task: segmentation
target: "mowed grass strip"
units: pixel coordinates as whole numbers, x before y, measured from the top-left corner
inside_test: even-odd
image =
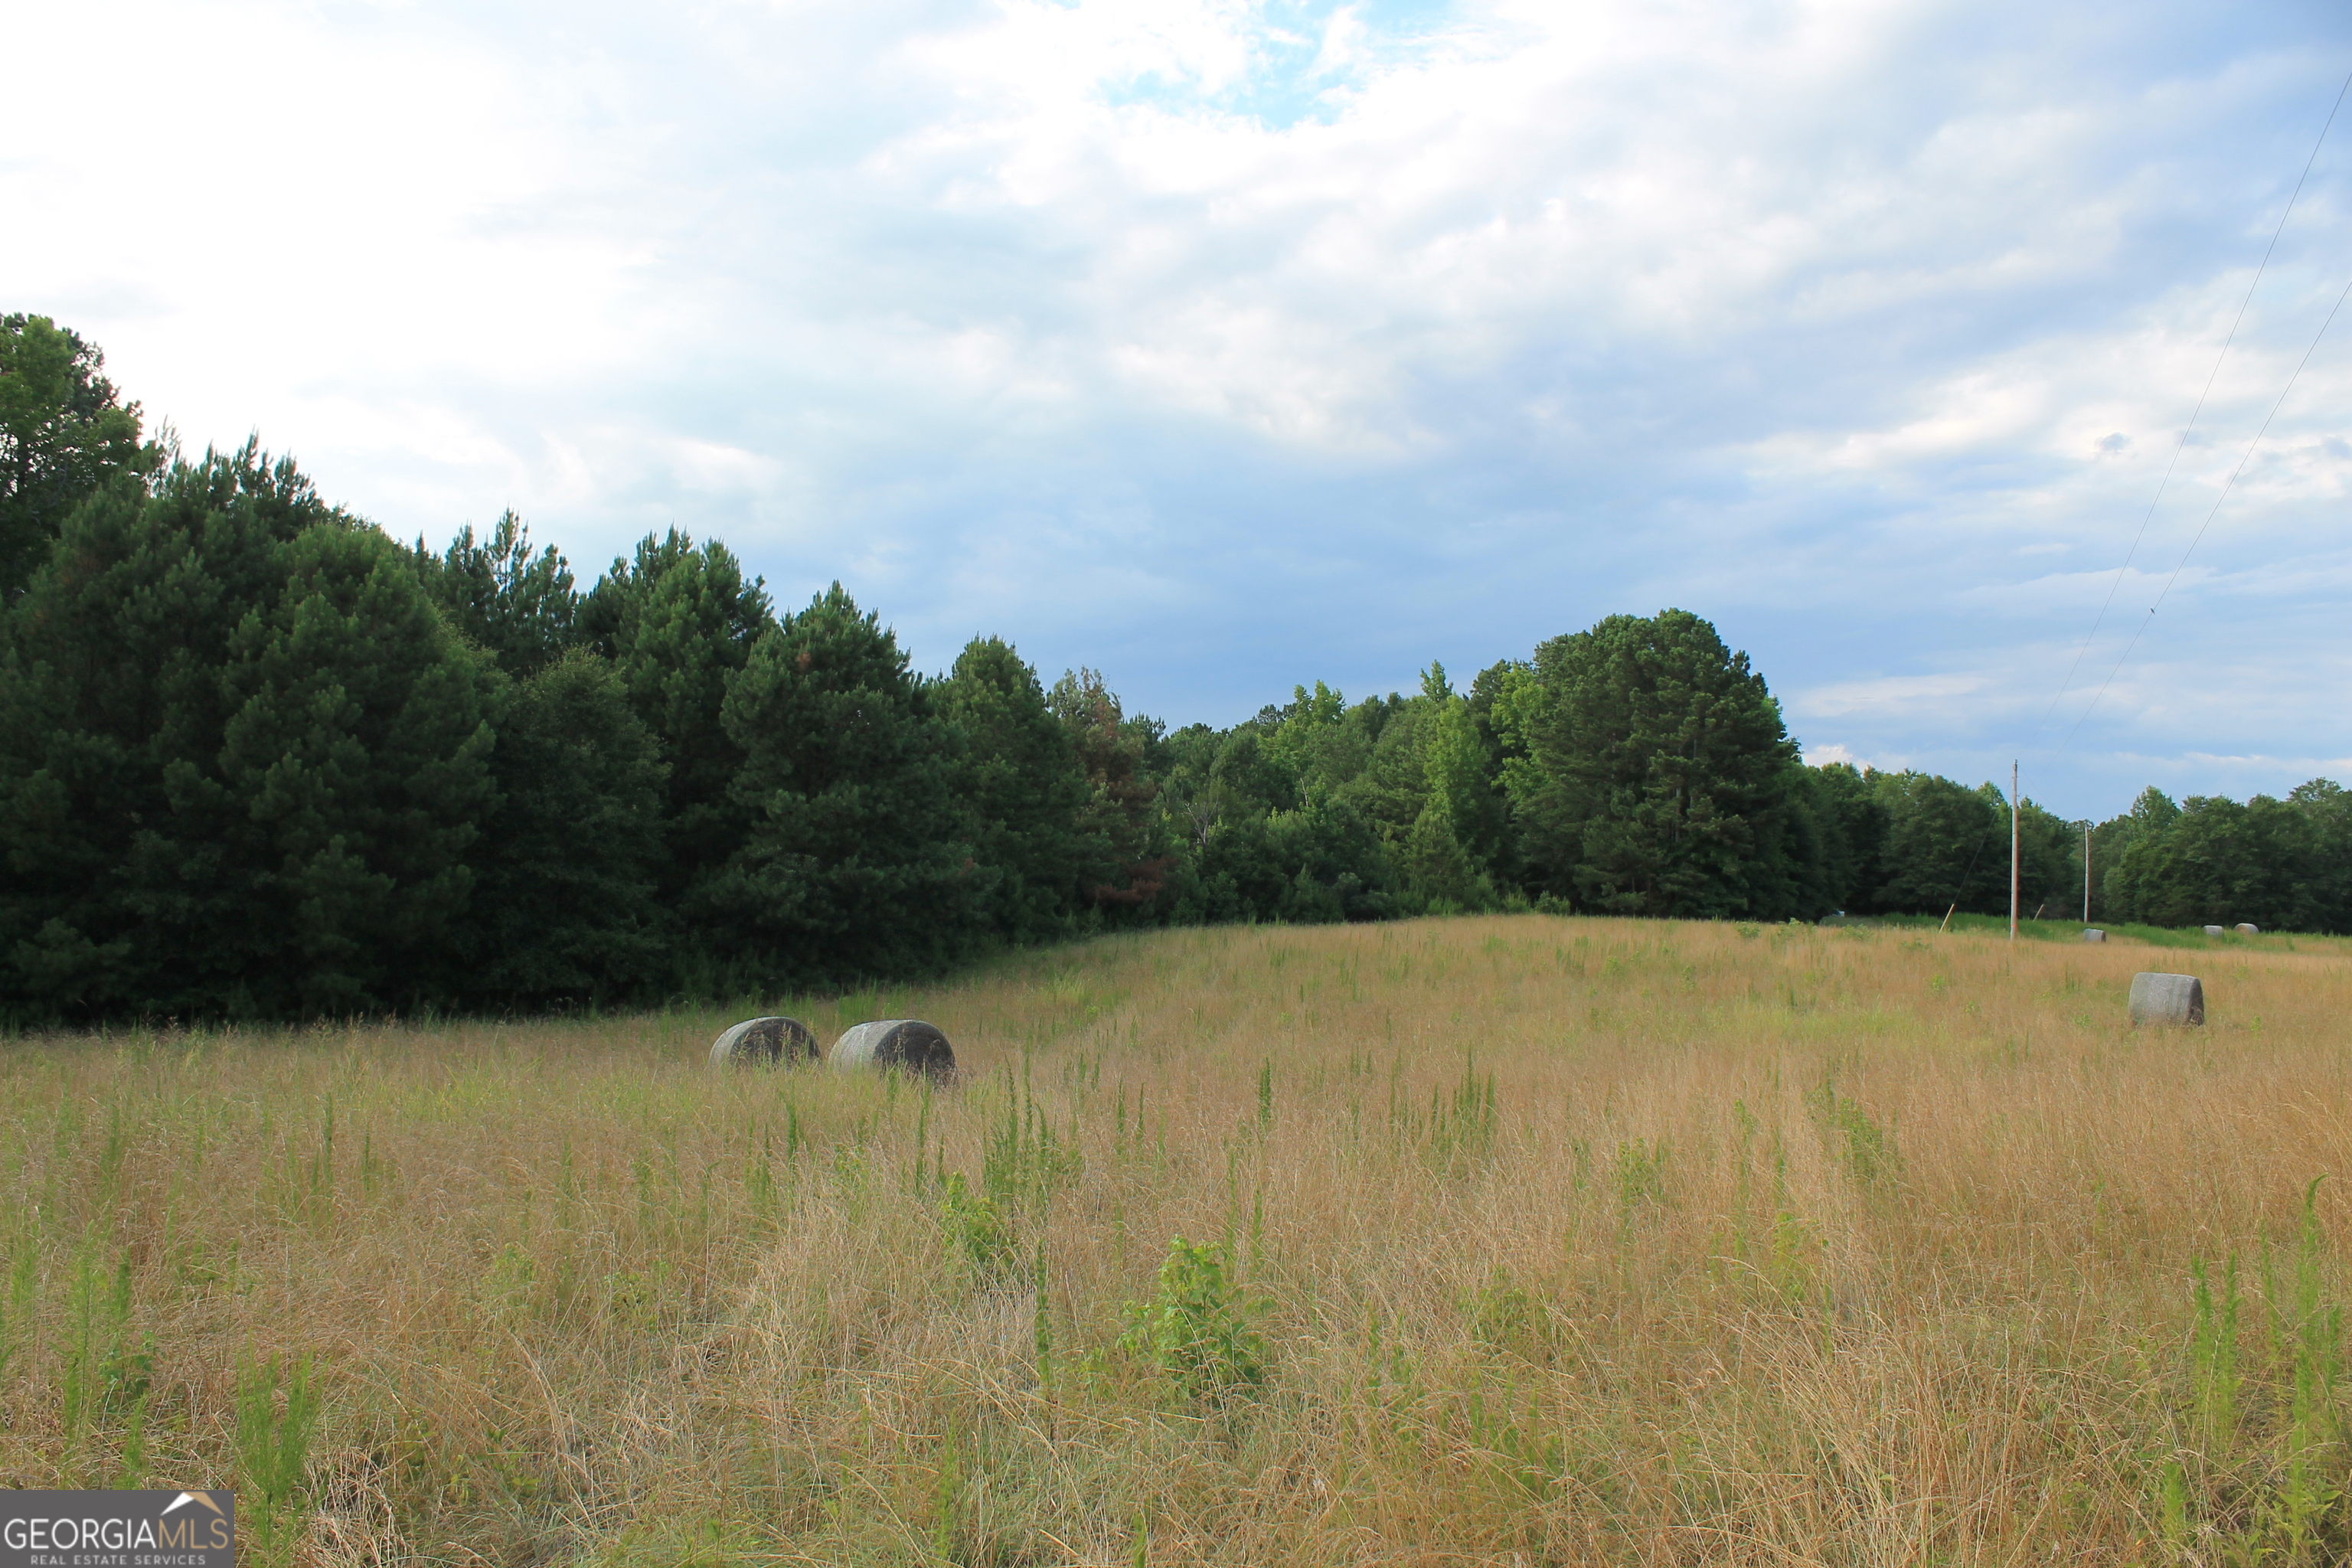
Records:
[[[2352,969],[2341,942],[2262,939],[2194,953],[1896,930],[1782,928],[1517,916],[1351,927],[1174,931],[1021,955],[939,986],[583,1021],[31,1037],[1,1046],[0,1485],[236,1484],[253,1560],[312,1563],[1185,1564],[2339,1561],[2347,1542],[2341,1319],[2352,1130]],[[803,1069],[711,1074],[702,1058],[725,1024],[789,1011],[829,1038],[863,1017],[924,1016],[952,1037],[965,1069],[953,1089]],[[2131,973],[2188,965],[2206,981],[2210,1025],[2135,1032],[2123,1020]]]

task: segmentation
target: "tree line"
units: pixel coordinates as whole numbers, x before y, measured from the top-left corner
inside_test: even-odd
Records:
[[[783,611],[722,543],[675,529],[646,538],[588,584],[511,514],[440,546],[401,542],[321,497],[291,461],[247,447],[184,458],[104,377],[99,350],[41,316],[0,321],[0,1016],[19,1024],[122,1016],[293,1017],[428,1008],[545,1009],[828,985],[937,970],[992,948],[1121,927],[1244,921],[1320,922],[1515,908],[1760,921],[2007,907],[2007,802],[1992,785],[1802,762],[1762,677],[1696,615],[1615,616],[1455,682],[1433,662],[1416,691],[1349,702],[1320,681],[1227,729],[1133,715],[1094,669],[1045,680],[1002,637],[976,637],[941,676],[916,672],[890,629],[835,584]],[[2299,930],[2352,929],[2352,817],[2336,785],[2317,780],[2283,801],[2142,798],[2092,831],[2095,916],[2177,925],[2226,918]],[[2079,899],[2083,828],[2022,804],[2026,908]]]

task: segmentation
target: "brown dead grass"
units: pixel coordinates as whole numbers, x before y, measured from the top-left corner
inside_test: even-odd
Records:
[[[950,1033],[967,1070],[950,1091],[808,1069],[713,1076],[700,1065],[712,1036],[751,1006],[587,1021],[26,1039],[0,1047],[8,1359],[0,1372],[0,1485],[241,1483],[238,1369],[313,1365],[325,1409],[275,1555],[310,1563],[1433,1564],[2339,1561],[2346,1525],[2333,1309],[2352,1194],[2312,1180],[2352,1169],[2352,971],[2339,944],[2268,939],[2200,953],[1918,934],[1520,916],[1370,927],[1171,931],[1022,956],[940,987],[782,1005],[830,1037],[863,1016],[927,1016]],[[1176,1235],[1228,1247],[1269,1375],[1234,1397],[1191,1398],[1117,1342]],[[2199,1031],[2131,1031],[2122,1021],[2129,974],[2145,966],[2201,973],[2212,1021]],[[984,1189],[993,1147],[1005,1249],[961,1242],[940,1195],[946,1173]],[[2238,1258],[2236,1349],[2219,1344]]]

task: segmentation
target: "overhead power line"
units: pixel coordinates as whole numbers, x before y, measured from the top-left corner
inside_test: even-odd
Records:
[[[2347,94],[2352,92],[2352,73],[2348,73],[2342,86],[2310,153],[2282,216],[2246,292],[2241,302],[2220,353],[2197,401],[2189,422],[2183,428],[2155,494],[2143,518],[2124,562],[2118,571],[2085,638],[2068,671],[2045,710],[2041,725],[2046,727],[2052,714],[2068,689],[2089,648],[2093,645],[2117,593],[2144,539],[2149,524],[2174,472],[2179,457],[2197,424],[2220,372],[2230,353],[2249,305],[2274,252],[2276,246],[2307,182],[2308,176],[2339,112]],[[2083,720],[2079,717],[2074,726],[2070,729],[2065,739],[2061,742],[2059,749],[2063,750],[2081,725]],[[2135,631],[2132,642],[2135,646],[2140,632],[2144,630],[2147,623],[2145,617]],[[2086,707],[2083,717],[2086,719],[2091,708]],[[2095,697],[2090,707],[2095,707],[2098,697]],[[2130,650],[2128,645],[2125,653],[2126,658]],[[2102,683],[2101,695],[2105,689],[2105,684]],[[2201,538],[2203,531],[2201,527],[2198,537]],[[2210,512],[2206,522],[2212,521]],[[2241,469],[2244,466],[2242,459]],[[2170,589],[2168,583],[2167,593]],[[2149,614],[2155,613],[2152,607]],[[2120,660],[2117,668],[2121,668]]]
[[[2114,669],[2070,730],[2061,748],[2071,740],[2128,658],[2152,616],[2171,590],[2186,564],[2248,464],[2281,408],[2352,290],[2352,279],[2348,279],[2253,438],[2238,463],[2147,615],[2138,625]]]

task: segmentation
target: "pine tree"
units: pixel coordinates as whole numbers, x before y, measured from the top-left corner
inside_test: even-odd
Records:
[[[0,679],[0,844],[11,873],[0,896],[0,940],[11,1003],[27,1014],[161,1013],[283,1016],[371,1010],[451,994],[458,958],[450,936],[473,885],[467,852],[493,805],[486,668],[442,623],[399,546],[320,500],[289,463],[269,464],[253,445],[173,469],[152,499],[127,477],[69,518],[58,548],[8,615]]]
[[[418,573],[451,626],[489,653],[503,670],[520,679],[535,675],[576,645],[580,599],[568,562],[551,545],[533,554],[527,528],[511,510],[502,515],[488,540],[478,542],[471,525],[465,527],[441,556],[431,553],[420,540],[413,551]]]
[[[466,975],[467,995],[493,1005],[535,1006],[615,1000],[642,993],[667,976],[669,930],[653,894],[661,851],[661,798],[665,774],[657,742],[635,714],[609,661],[577,648],[523,681],[501,680],[492,709],[498,739],[491,769],[502,799],[475,857],[479,881],[473,900],[470,944],[478,958]]]
[[[99,348],[44,316],[18,313],[0,316],[0,606],[20,594],[75,507],[101,490],[117,474],[144,478],[155,470],[163,457],[159,447],[142,442],[140,405],[121,403],[116,389],[100,373],[104,357]]]
[[[1067,930],[1087,886],[1100,879],[1102,849],[1079,826],[1093,793],[1069,731],[1050,712],[1039,678],[1011,647],[996,637],[981,637],[962,650],[949,679],[935,689],[940,713],[963,735],[962,765],[956,790],[971,813],[972,840],[978,863],[997,874],[987,901],[989,921],[1001,934],[1016,941],[1031,941]]]
[[[1384,726],[1363,771],[1344,792],[1389,839],[1401,840],[1410,833],[1428,803],[1429,781],[1424,763],[1423,738],[1432,716],[1433,704],[1417,699]]]
[[[1146,767],[1147,738],[1139,721],[1130,721],[1097,670],[1066,671],[1048,695],[1048,705],[1069,732],[1090,786],[1090,797],[1081,816],[1081,829],[1097,846],[1094,871],[1082,893],[1089,904],[1104,913],[1147,910],[1157,899],[1173,860],[1158,808],[1160,785]]]
[[[1523,830],[1523,848],[1554,891],[1571,895],[1585,908],[1613,912],[1682,916],[1780,915],[1792,899],[1782,837],[1786,764],[1794,758],[1777,705],[1744,655],[1727,650],[1712,626],[1689,613],[1669,609],[1654,617],[1611,616],[1586,632],[1550,639],[1538,647],[1531,680],[1508,702],[1528,755],[1507,764],[1506,777]]]
[[[742,847],[691,892],[688,910],[698,935],[740,973],[802,983],[935,968],[972,948],[992,879],[973,858],[952,787],[961,738],[940,716],[892,635],[835,584],[761,639],[724,700],[725,732],[744,757],[730,798],[749,822]]]
[[[667,856],[660,881],[661,897],[668,904],[726,860],[742,843],[748,822],[731,790],[745,753],[721,716],[731,684],[749,661],[753,647],[774,625],[761,581],[746,582],[739,561],[717,541],[698,545],[675,528],[661,539],[647,535],[630,560],[616,559],[580,608],[581,640],[613,661],[635,712],[661,744],[667,773],[664,807]]]

